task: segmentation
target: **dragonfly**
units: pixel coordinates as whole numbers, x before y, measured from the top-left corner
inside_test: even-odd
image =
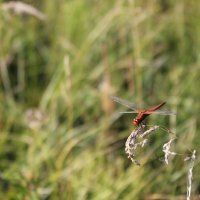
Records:
[[[140,110],[135,108],[133,104],[133,103],[130,102],[126,100],[122,99],[118,97],[112,97],[112,100],[123,105],[132,110],[133,111],[121,112],[122,113],[137,113],[136,119],[135,117],[133,120],[133,124],[137,126],[139,126],[146,118],[148,116],[151,114],[168,115],[176,115],[176,113],[169,111],[156,111],[160,108],[166,104],[166,102],[163,102],[149,109],[142,109]]]

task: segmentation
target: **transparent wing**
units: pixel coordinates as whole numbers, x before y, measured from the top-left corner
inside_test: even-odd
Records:
[[[138,113],[136,109],[134,108],[134,104],[128,101],[115,96],[115,98],[113,95],[112,100],[125,106],[131,109],[132,110],[136,113]]]
[[[176,113],[174,112],[162,110],[158,111],[156,111],[150,112],[146,111],[148,112],[144,112],[147,114],[152,114],[165,115],[176,115]]]
[[[146,114],[152,114],[165,115],[176,115],[176,113],[175,112],[167,111],[153,111],[149,112],[147,111],[143,113]],[[119,112],[122,113],[126,113],[124,114],[133,113],[139,113],[135,111],[126,111],[124,112]]]
[[[123,105],[132,110],[133,111],[129,111],[119,112],[122,113],[139,113],[138,109],[135,108],[134,104],[128,101],[115,96],[114,97],[113,95],[112,100]],[[144,114],[151,114],[166,115],[176,115],[176,113],[174,112],[162,110],[157,110],[159,111],[144,111]]]
[[[137,111],[122,111],[118,113],[128,114],[135,113],[140,113]]]

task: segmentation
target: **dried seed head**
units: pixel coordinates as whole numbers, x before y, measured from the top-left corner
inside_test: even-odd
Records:
[[[171,144],[175,139],[176,138],[171,138],[169,142],[165,143],[163,146],[163,151],[165,154],[165,163],[167,164],[170,162],[168,160],[170,155],[176,155],[176,153],[175,152],[171,152],[170,150],[171,146]]]
[[[28,109],[25,113],[25,120],[26,122],[29,127],[29,128],[34,129],[36,129],[41,128],[41,127],[45,122],[47,118],[47,115],[42,111],[36,108],[30,108],[32,109]]]
[[[133,163],[137,165],[141,165],[140,164],[136,159],[135,161],[135,152],[138,147],[139,146],[143,148],[146,143],[147,143],[148,139],[146,138],[149,134],[153,132],[160,127],[158,126],[154,126],[149,129],[145,131],[145,126],[143,125],[141,125],[134,129],[128,138],[125,144],[125,151],[127,155],[128,153],[128,158],[130,158]]]

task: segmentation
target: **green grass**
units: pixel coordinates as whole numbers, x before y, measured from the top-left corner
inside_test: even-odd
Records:
[[[110,100],[110,96],[115,95],[131,101],[140,107],[149,107],[163,101],[167,101],[166,109],[178,112],[176,117],[163,117],[153,116],[149,118],[148,124],[158,124],[177,132],[177,139],[173,147],[175,151],[186,155],[189,150],[197,149],[197,160],[194,168],[193,191],[192,195],[199,194],[198,153],[200,149],[199,123],[200,95],[200,62],[199,58],[200,46],[200,3],[196,1],[162,1],[158,0],[146,1],[137,0],[133,1],[90,1],[75,0],[55,1],[24,1],[37,8],[46,15],[46,20],[41,20],[29,14],[18,15],[12,12],[0,10],[0,112],[0,199],[95,199],[99,200],[116,199],[148,199],[149,195],[156,194],[174,196],[185,195],[187,184],[187,164],[183,160],[185,156],[176,156],[167,167],[162,161],[162,146],[169,138],[159,130],[151,139],[150,143],[137,155],[142,164],[141,168],[133,165],[127,158],[124,152],[124,143],[134,127],[131,122],[134,116],[130,115],[120,116],[118,111],[124,109]],[[30,128],[31,119],[26,119],[26,111],[32,108],[37,108],[45,113],[44,118],[39,121],[38,127]],[[0,0],[1,5],[7,2]]]

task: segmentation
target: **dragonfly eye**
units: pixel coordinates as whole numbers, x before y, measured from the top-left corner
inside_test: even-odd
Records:
[[[134,125],[138,125],[138,119],[134,119],[133,122]]]

